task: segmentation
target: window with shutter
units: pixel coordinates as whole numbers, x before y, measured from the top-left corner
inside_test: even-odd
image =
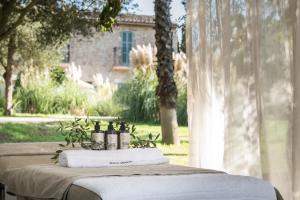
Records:
[[[122,65],[127,65],[125,66],[129,65],[129,54],[132,48],[133,42],[133,33],[129,31],[125,31],[121,33],[122,41],[121,48],[122,50],[121,55],[121,59]]]

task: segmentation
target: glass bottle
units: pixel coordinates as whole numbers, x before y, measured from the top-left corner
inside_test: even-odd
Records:
[[[129,148],[130,140],[130,135],[128,131],[126,129],[125,122],[122,121],[120,125],[119,141],[119,148],[122,149],[127,149]]]
[[[91,135],[92,149],[95,150],[103,150],[105,147],[105,134],[104,132],[100,130],[100,123],[101,122],[97,121],[94,128],[94,131],[92,131]]]
[[[110,120],[108,127],[106,135],[107,150],[116,150],[118,147],[118,137],[115,131],[113,126],[113,122],[111,121]]]

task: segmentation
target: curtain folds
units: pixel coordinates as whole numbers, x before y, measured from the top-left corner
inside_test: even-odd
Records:
[[[188,79],[188,106],[190,137],[190,162],[192,166],[224,170],[228,173],[253,176],[266,179],[276,186],[287,200],[300,200],[300,68],[300,1],[294,0],[188,0],[187,23],[187,30],[186,37],[189,72]]]

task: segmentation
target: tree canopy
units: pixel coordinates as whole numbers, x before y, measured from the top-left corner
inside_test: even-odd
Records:
[[[4,69],[3,77],[5,81],[5,115],[11,115],[13,106],[12,98],[13,92],[13,86],[12,75],[23,66],[27,65],[32,66],[42,65],[41,63],[35,64],[32,60],[38,61],[53,60],[58,48],[50,48],[56,45],[60,45],[74,34],[80,34],[85,36],[93,33],[93,30],[106,31],[111,31],[112,26],[115,22],[115,18],[119,13],[123,7],[128,8],[131,4],[131,0],[122,1],[122,0],[30,0],[0,0],[0,64]],[[54,57],[49,59],[49,55]]]
[[[122,8],[123,5],[128,5],[128,1],[114,0],[46,0],[48,1],[40,0],[0,0],[0,41],[7,39],[17,28],[17,27],[26,23],[40,22],[39,33],[39,40],[45,43],[52,43],[58,40],[63,40],[70,35],[71,32],[78,32],[81,34],[85,35],[89,33],[92,26],[100,30],[105,31],[110,30],[113,23],[115,23],[115,18]]]

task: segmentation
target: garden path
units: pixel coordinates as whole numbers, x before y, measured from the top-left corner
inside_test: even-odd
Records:
[[[58,116],[52,117],[52,116],[50,117],[0,117],[0,123],[40,123],[47,122],[62,121],[66,121],[73,120],[76,118],[80,118],[84,119],[87,117],[85,116]],[[89,116],[89,119],[96,120],[111,120],[116,118],[114,117],[109,117],[111,116],[106,117],[94,116]]]

